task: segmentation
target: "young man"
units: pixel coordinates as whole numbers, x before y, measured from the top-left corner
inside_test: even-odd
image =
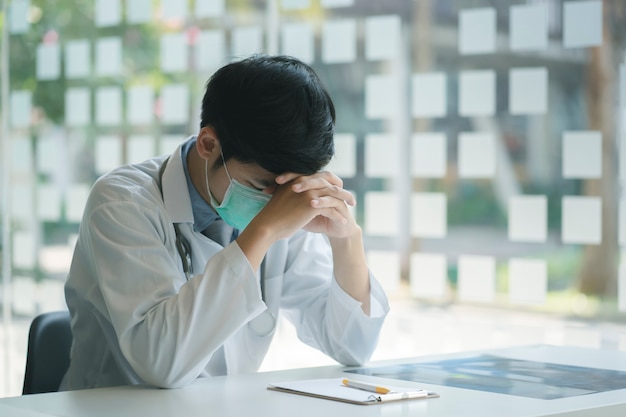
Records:
[[[202,104],[201,130],[167,158],[161,157],[114,170],[97,180],[88,199],[66,287],[66,298],[72,317],[73,342],[70,366],[60,389],[71,389],[145,383],[161,387],[182,387],[198,377],[257,371],[270,344],[279,310],[295,325],[300,339],[346,365],[364,364],[374,350],[388,306],[384,292],[367,269],[361,231],[347,207],[354,204],[354,197],[343,189],[340,178],[321,170],[333,156],[334,105],[313,70],[294,58],[258,55],[226,66],[216,72],[209,82]]]

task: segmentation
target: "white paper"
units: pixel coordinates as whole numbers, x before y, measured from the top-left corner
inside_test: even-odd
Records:
[[[444,117],[447,113],[447,94],[446,75],[443,73],[421,73],[412,75],[412,115],[415,117]]]
[[[411,232],[412,236],[422,238],[441,238],[446,236],[447,232],[447,199],[445,193],[413,193],[411,199]]]
[[[342,19],[340,20],[328,20],[323,22],[322,27],[322,59],[324,63],[329,64],[354,62],[356,58],[356,19]]]
[[[96,73],[97,75],[102,77],[107,76],[115,76],[121,74],[122,64],[122,45],[120,37],[105,37],[97,40],[95,49]]]
[[[602,218],[601,207],[602,203],[600,198],[596,197],[569,196],[562,199],[562,240],[564,243],[583,244],[600,244],[602,239]]]
[[[460,255],[458,262],[458,292],[459,300],[473,302],[493,302],[495,295],[495,258],[490,256]]]
[[[30,126],[32,109],[32,92],[27,90],[15,90],[11,92],[10,101],[10,114],[11,126],[14,128],[25,128]]]
[[[29,31],[30,25],[27,19],[30,6],[30,0],[14,0],[9,3],[9,30],[11,34],[21,34]]]
[[[209,72],[214,71],[225,64],[226,50],[226,44],[224,32],[221,30],[210,30],[208,31],[201,31],[198,37],[198,40],[195,46],[196,56],[196,65],[199,70]]]
[[[219,17],[225,14],[225,0],[195,0],[195,13],[196,17],[202,18],[207,17]]]
[[[127,89],[127,119],[130,124],[135,125],[149,125],[153,123],[154,117],[154,100],[155,94],[154,90],[151,86],[143,85],[139,85],[135,86],[132,86]]]
[[[89,123],[91,115],[91,111],[90,94],[88,88],[78,87],[76,88],[67,88],[65,95],[65,120],[67,126],[83,126]]]
[[[11,163],[11,172],[19,176],[24,175],[28,176],[32,173],[34,168],[33,159],[33,151],[30,138],[25,136],[11,138],[11,150],[12,154]]]
[[[185,72],[188,70],[188,59],[189,61],[188,45],[186,41],[186,35],[183,33],[174,33],[162,35],[160,45],[160,66],[162,71],[166,73]]]
[[[232,33],[232,55],[237,58],[244,58],[255,53],[259,53],[263,51],[263,45],[262,41],[263,33],[261,27],[241,27],[239,28],[235,28]]]
[[[459,50],[461,54],[475,54],[494,53],[496,45],[496,13],[494,8],[476,8],[472,9],[461,10],[459,14]]]
[[[286,10],[292,10],[305,9],[310,7],[310,0],[282,0],[281,3],[283,9]]]
[[[321,3],[322,7],[329,8],[344,7],[351,6],[354,4],[354,0],[321,0]]]
[[[120,24],[121,20],[121,0],[96,0],[95,4],[94,19],[96,27],[101,27],[114,26]]]
[[[514,258],[509,260],[509,298],[512,304],[535,305],[541,305],[545,303],[547,292],[547,283],[548,279],[547,264],[545,260],[541,259],[530,259]]]
[[[25,269],[31,269],[35,267],[36,261],[36,242],[33,233],[19,231],[13,233],[13,246],[12,255],[14,268]]]
[[[494,178],[496,171],[496,140],[495,135],[491,133],[475,132],[470,133],[466,132],[459,133],[458,148],[458,173],[460,178]]]
[[[96,90],[96,124],[102,126],[115,126],[121,124],[122,103],[121,90],[119,87],[102,87]]]
[[[574,48],[600,46],[602,43],[602,28],[603,22],[602,1],[572,1],[563,3],[564,10],[563,23],[563,42],[565,47],[570,48]]]
[[[365,175],[368,177],[374,177],[397,178],[399,174],[398,167],[398,159],[400,155],[399,145],[399,141],[396,135],[388,134],[370,134],[365,136]]]
[[[152,0],[126,0],[126,17],[127,23],[131,24],[148,23],[152,18]]]
[[[401,43],[401,21],[399,16],[391,15],[377,16],[365,18],[365,56],[367,60],[382,60],[399,58]]]
[[[160,140],[159,149],[158,155],[169,155],[173,153],[188,137],[184,135],[163,135]]]
[[[495,82],[496,78],[494,70],[473,70],[471,71],[462,71],[460,75],[459,112],[461,116],[492,116],[495,111],[495,90],[496,86]]]
[[[64,155],[62,155],[64,148],[60,145],[58,137],[40,137],[37,142],[36,149],[36,165],[38,173],[47,174],[54,174],[59,171],[59,161],[65,161]]]
[[[509,80],[510,82],[509,105],[510,113],[515,115],[532,114],[545,114],[547,110],[548,99],[547,95],[548,73],[546,68],[514,68],[510,70]]]
[[[400,267],[401,263],[399,253],[390,251],[379,251],[371,250],[367,252],[367,263],[373,275],[377,277],[377,279],[387,294],[388,293],[393,293],[399,290],[400,286],[401,274]]]
[[[535,4],[513,5],[510,10],[510,46],[512,50],[543,50],[547,48],[548,44],[548,4]]]
[[[161,5],[162,18],[165,20],[172,19],[183,19],[187,17],[188,13],[188,2],[179,0],[162,0]]]
[[[421,178],[438,178],[445,177],[447,168],[447,139],[444,133],[421,133],[413,135],[411,145],[411,176]]]
[[[89,41],[85,39],[80,40],[68,41],[65,45],[65,77],[69,79],[84,78],[89,76],[91,68],[90,47]]]
[[[66,190],[66,217],[68,222],[80,223],[82,218],[89,192],[90,187],[85,184],[73,184]]]
[[[126,163],[131,164],[139,163],[153,157],[157,156],[154,137],[146,135],[133,135],[128,138],[127,143],[127,159]]]
[[[50,222],[59,222],[61,219],[61,192],[59,186],[54,184],[40,184],[37,189],[37,217],[39,221]]]
[[[286,55],[293,56],[310,65],[314,60],[315,56],[314,47],[314,35],[312,25],[309,23],[289,23],[282,26],[281,49],[281,54]]]
[[[398,217],[394,215],[398,210],[398,200],[396,194],[391,192],[385,192],[371,191],[365,193],[365,233],[372,236],[396,236],[398,232]]]
[[[110,135],[106,136],[101,136],[96,138],[95,145],[95,169],[99,176],[113,169],[122,165],[122,144],[120,136]]]
[[[47,245],[39,249],[39,265],[42,269],[44,271],[51,274],[66,274],[70,270],[73,253],[73,247],[66,245]],[[64,281],[55,281],[56,283],[61,284],[61,298],[64,302],[63,289]],[[56,286],[53,286],[55,293],[57,290]],[[51,280],[47,280],[43,282],[53,281]]]
[[[335,134],[334,138],[335,152],[333,158],[325,169],[333,173],[338,176],[343,178],[356,176],[356,138],[354,134]]]
[[[602,133],[599,131],[570,131],[563,133],[563,168],[562,172],[564,178],[589,179],[602,178]]]
[[[53,43],[45,44],[45,43],[37,46],[36,57],[37,60],[36,65],[36,75],[37,79],[42,81],[59,79],[60,74],[61,65],[60,52],[60,47],[58,43]]]
[[[11,218],[15,221],[19,223],[29,224],[33,222],[34,214],[34,193],[32,181],[21,183],[12,182],[10,187],[11,197],[11,206],[10,208]]]
[[[393,118],[398,116],[399,112],[399,86],[396,78],[388,75],[368,75],[365,81],[365,105],[366,117],[371,119],[380,118]]]
[[[543,195],[525,195],[511,197],[509,201],[509,213],[508,234],[509,240],[521,242],[544,242],[547,238],[547,198]]]
[[[410,257],[410,292],[413,297],[427,297],[442,298],[447,295],[447,263],[445,255],[440,254],[418,253],[413,253]]]
[[[14,276],[11,283],[12,291],[12,295],[11,304],[13,313],[16,314],[32,317],[36,316],[37,312],[36,300],[35,300],[34,296],[37,292],[37,286],[34,279],[31,277],[26,277]]]
[[[188,122],[189,118],[189,90],[187,86],[183,84],[171,84],[163,86],[161,91],[162,113],[161,121],[165,124],[184,124]]]

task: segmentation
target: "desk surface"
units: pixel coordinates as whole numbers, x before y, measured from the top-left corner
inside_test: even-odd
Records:
[[[408,401],[370,406],[362,406],[266,390],[268,383],[299,379],[326,378],[343,376],[344,367],[334,366],[199,379],[186,388],[170,390],[136,386],[117,387],[16,397],[0,399],[0,415],[20,417],[51,416],[142,416],[157,417],[189,415],[214,416],[243,416],[250,415],[280,417],[297,415],[298,417],[347,415],[372,416],[418,416],[441,417],[471,416],[492,417],[532,417],[536,416],[569,417],[622,417],[626,415],[626,389],[551,400],[544,400],[427,384],[394,381],[394,385],[424,388],[438,392],[442,397],[436,399]],[[621,352],[569,347],[543,346],[532,346],[476,352],[471,352],[380,362],[370,365],[384,365],[408,362],[419,362],[468,357],[481,353],[489,353],[516,359],[626,371],[626,352]],[[381,382],[390,382],[386,379],[363,376],[364,379]]]

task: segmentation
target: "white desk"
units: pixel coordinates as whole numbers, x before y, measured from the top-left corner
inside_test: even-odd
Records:
[[[133,386],[34,395],[0,399],[0,415],[24,417],[44,415],[53,416],[108,416],[158,417],[165,416],[242,416],[303,417],[366,416],[493,417],[532,417],[536,416],[583,417],[626,417],[626,389],[552,400],[543,400],[435,385],[393,381],[395,385],[420,386],[439,393],[442,398],[362,406],[266,390],[268,383],[288,380],[336,377],[343,375],[343,368],[338,366],[200,379],[184,389],[170,390]],[[373,363],[372,366],[409,362],[423,362],[474,356],[478,353],[490,353],[517,359],[626,371],[626,352],[621,352],[567,347],[537,346],[433,356]],[[365,379],[389,383],[385,379],[360,376]]]

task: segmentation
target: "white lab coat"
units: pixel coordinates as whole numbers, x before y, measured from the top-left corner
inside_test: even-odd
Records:
[[[268,251],[264,265],[266,302],[262,300],[258,272],[253,270],[236,242],[224,247],[193,230],[193,215],[179,148],[170,159],[163,174],[162,195],[158,183],[158,173],[164,157],[116,169],[97,181],[88,199],[66,286],[66,300],[72,316],[73,343],[70,366],[60,389],[75,389],[116,385],[146,383],[161,387],[182,387],[198,377],[256,371],[264,358],[273,335],[259,336],[251,330],[249,323],[267,308],[277,316],[279,309],[295,326],[300,339],[346,365],[361,364],[368,360],[376,345],[384,318],[389,308],[385,294],[375,279],[370,276],[372,308],[371,318],[364,314],[359,303],[342,290],[332,277],[332,251],[323,235],[300,231],[288,240],[279,241]],[[186,282],[180,257],[175,246],[174,222],[180,223],[181,232],[190,243],[194,276]]]

